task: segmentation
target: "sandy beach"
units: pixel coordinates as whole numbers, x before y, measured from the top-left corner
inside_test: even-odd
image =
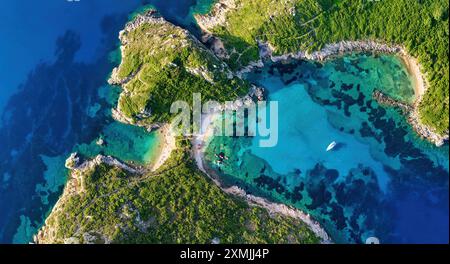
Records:
[[[155,160],[154,164],[151,165],[151,171],[155,171],[159,169],[165,162],[170,156],[172,152],[176,147],[176,139],[171,130],[170,124],[166,124],[160,128],[158,132],[162,138],[162,146],[159,152],[158,156]]]
[[[242,189],[237,186],[226,188],[222,185],[214,171],[207,166],[204,161],[204,153],[208,145],[209,141],[212,137],[214,133],[214,127],[211,123],[216,119],[217,114],[202,115],[202,127],[204,130],[198,135],[194,136],[192,141],[193,147],[193,155],[198,168],[206,175],[223,191],[228,194],[242,198],[250,205],[264,208],[269,211],[270,214],[277,214],[301,220],[304,223],[315,233],[315,235],[321,239],[321,243],[326,244],[333,243],[326,232],[320,225],[318,222],[311,218],[311,216],[302,211],[283,204],[275,203],[271,202],[264,198],[248,194]]]
[[[401,58],[403,63],[407,69],[409,74],[410,74],[413,79],[413,85],[415,93],[415,96],[416,100],[420,100],[421,98],[424,94],[426,90],[426,82],[417,59],[405,53],[404,53],[400,55]]]

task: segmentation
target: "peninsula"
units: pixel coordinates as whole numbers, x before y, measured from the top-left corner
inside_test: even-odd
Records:
[[[61,197],[34,240],[35,243],[316,243],[330,241],[323,230],[313,231],[295,209],[267,210],[269,202],[248,204],[242,196],[225,193],[197,168],[191,156],[192,147],[189,140],[178,139],[168,136],[166,145],[173,145],[177,139],[177,147],[169,147],[170,154],[162,150],[161,162],[150,168],[135,168],[111,157],[98,156],[93,160],[83,160],[74,153],[65,164],[71,171],[71,176]],[[150,130],[171,119],[168,115],[171,101],[177,99],[188,99],[194,90],[218,100],[234,99],[250,90],[250,84],[234,76],[228,66],[207,49],[188,32],[167,22],[152,10],[132,20],[119,35],[122,42],[123,59],[119,68],[115,69],[109,82],[122,85],[123,90],[114,116],[120,121],[146,127]]]
[[[192,101],[192,93],[200,92],[205,100],[211,99],[221,102],[243,98],[254,98],[256,86],[244,78],[244,74],[264,65],[267,61],[311,60],[320,62],[346,53],[357,52],[387,53],[401,56],[414,79],[416,95],[414,105],[405,107],[408,119],[418,134],[441,147],[448,139],[449,127],[448,62],[448,2],[439,0],[410,1],[406,0],[387,1],[341,0],[219,0],[209,14],[195,16],[204,35],[200,41],[188,31],[170,23],[153,10],[149,10],[130,21],[120,33],[122,62],[112,73],[108,83],[122,87],[118,103],[113,111],[113,118],[124,123],[144,127],[148,130],[165,129],[173,117],[170,113],[170,104],[177,100]],[[163,150],[156,164],[137,168],[111,157],[100,156],[83,162],[73,154],[66,165],[71,171],[71,176],[60,199],[35,238],[35,243],[330,243],[331,239],[320,224],[302,211],[249,194],[236,186],[226,187],[204,167],[202,153],[206,135],[190,138],[176,138],[165,132]],[[404,104],[377,93],[374,97],[396,106]]]

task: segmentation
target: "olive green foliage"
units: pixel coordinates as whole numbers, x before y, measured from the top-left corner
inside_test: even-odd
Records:
[[[213,33],[222,39],[231,59],[227,61],[232,68],[237,69],[258,58],[258,49],[257,40],[266,41],[272,45],[277,55],[304,50],[313,51],[321,48],[328,43],[332,43],[344,40],[364,40],[369,39],[404,45],[410,54],[418,59],[422,66],[430,86],[421,103],[419,109],[422,121],[435,128],[440,133],[448,132],[449,120],[449,63],[448,59],[449,51],[449,35],[448,26],[449,4],[447,0],[341,0],[337,1],[329,0],[294,0],[290,1],[270,0],[236,0],[238,8],[227,13],[227,22],[225,26],[218,26],[212,29]]]
[[[119,109],[124,115],[137,121],[142,121],[147,123],[158,122],[167,122],[170,118],[170,107],[173,102],[180,100],[191,102],[193,93],[201,93],[203,100],[213,99],[221,102],[235,98],[246,93],[249,89],[248,83],[232,76],[228,66],[217,58],[198,41],[186,31],[167,22],[144,23],[136,29],[126,33],[123,59],[119,69],[118,78],[132,77],[124,86],[124,91],[119,98]]]
[[[186,141],[180,141],[177,152],[173,153],[170,159],[158,172],[141,175],[131,175],[117,168],[100,165],[89,171],[84,173],[84,192],[70,196],[61,206],[61,210],[51,215],[48,221],[50,227],[56,229],[56,243],[60,243],[71,237],[79,239],[79,242],[85,242],[86,234],[98,238],[93,242],[102,243],[108,240],[114,243],[210,243],[216,237],[223,243],[316,243],[320,241],[305,224],[299,220],[278,215],[270,216],[266,210],[258,207],[251,207],[243,200],[230,196],[222,191],[203,174],[197,170],[189,155],[190,144]]]

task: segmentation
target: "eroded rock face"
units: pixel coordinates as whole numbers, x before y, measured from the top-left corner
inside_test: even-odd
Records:
[[[82,158],[75,152],[70,155],[65,164],[66,168],[71,170],[82,171],[90,169],[100,164],[106,164],[112,166],[116,166],[125,170],[131,173],[140,173],[141,171],[128,165],[124,162],[122,162],[110,156],[106,156],[100,155],[96,156],[93,160],[87,160],[82,162]]]
[[[449,141],[449,134],[441,135],[435,132],[435,130],[430,127],[423,125],[421,121],[420,122],[420,117],[416,108],[414,111],[412,111],[408,118],[409,123],[413,126],[414,130],[421,136],[425,138],[434,144],[438,147],[445,145],[445,143]]]
[[[296,59],[302,59],[318,61],[323,61],[343,54],[357,51],[362,52],[373,52],[391,54],[398,54],[404,57],[411,58],[406,51],[407,50],[404,46],[385,42],[381,39],[371,39],[362,37],[357,41],[348,41],[344,39],[338,42],[326,44],[322,49],[311,52],[292,46],[290,50],[298,50],[298,52],[280,55],[280,52],[276,50],[276,46],[270,45],[276,43],[264,42],[258,39],[254,39],[260,51],[260,58],[252,58],[254,62],[239,65],[240,71],[237,72],[238,76],[249,72],[256,67],[262,67],[264,64],[262,59],[270,59],[275,62]],[[235,24],[229,23],[228,18],[233,16],[245,9],[243,6],[248,7],[252,5],[237,1],[220,0],[213,8],[209,14],[203,15],[198,15],[195,17],[204,33],[204,42],[208,44],[218,57],[226,60],[230,59],[230,54],[234,54],[236,50],[232,45],[231,38],[214,36],[213,32],[217,31],[225,30],[238,31]],[[422,122],[420,116],[419,110],[424,108],[415,103],[414,107],[416,110],[409,117],[411,124],[414,124],[415,131],[420,135],[438,146],[443,145],[445,141],[448,141],[449,135],[449,131],[440,132]],[[298,12],[292,5],[294,1],[287,1],[277,2],[276,1],[269,3],[271,9],[266,12],[271,15],[267,17],[267,21],[272,20],[280,13],[275,10],[278,3],[284,7],[287,15],[295,17]],[[251,19],[247,18],[245,25],[249,26],[260,27],[259,23],[251,21]],[[419,71],[417,75],[424,75],[419,78],[426,82],[424,72]],[[418,103],[422,100],[422,96],[418,96]],[[264,15],[265,10],[258,15]],[[420,91],[421,95],[426,91]],[[423,69],[419,64],[418,68]],[[241,12],[246,14],[246,10]],[[278,25],[280,28],[284,25]],[[316,18],[312,18],[309,22]],[[254,43],[250,44],[254,47]]]
[[[368,40],[366,41],[342,41],[335,43],[328,44],[320,50],[312,52],[298,51],[300,52],[286,54],[279,56],[272,56],[274,49],[269,47],[271,47],[270,43],[267,43],[263,46],[272,50],[265,52],[271,55],[269,56],[273,62],[277,62],[284,61],[291,59],[302,59],[318,61],[323,61],[337,56],[342,55],[353,52],[370,52],[390,54],[406,54],[402,46],[397,45],[393,45],[375,41]]]
[[[62,195],[46,220],[45,224],[34,237],[34,243],[43,244],[53,243],[76,244],[81,243],[81,237],[84,244],[85,243],[110,243],[109,239],[99,234],[89,233],[80,234],[80,237],[71,237],[60,240],[57,239],[57,233],[59,228],[58,218],[57,216],[65,209],[61,208],[75,195],[82,195],[86,192],[85,179],[86,175],[89,171],[102,164],[105,164],[113,167],[122,169],[128,173],[133,174],[140,174],[145,172],[145,169],[141,167],[133,167],[110,156],[97,155],[94,159],[83,161],[79,154],[75,152],[70,155],[66,162],[66,167],[71,170],[69,178]]]
[[[203,31],[208,32],[213,28],[222,25],[226,24],[226,14],[231,10],[237,8],[236,0],[221,0],[214,5],[210,13],[205,15],[196,15],[195,17],[199,26]]]
[[[120,85],[122,89],[117,107],[112,110],[112,117],[119,122],[140,126],[152,131],[158,128],[169,119],[170,104],[178,100],[186,101],[186,85],[188,78],[192,85],[193,93],[195,89],[204,90],[206,86],[212,94],[231,94],[241,86],[246,86],[246,82],[236,77],[226,63],[220,59],[209,49],[188,31],[176,26],[165,20],[155,11],[151,11],[138,15],[134,20],[128,23],[120,33],[122,60],[121,64],[113,70],[109,83],[115,85]],[[166,82],[172,84],[166,86]]]
[[[65,167],[70,170],[79,168],[82,164],[83,164],[82,159],[77,152],[74,152],[68,157],[65,163]]]

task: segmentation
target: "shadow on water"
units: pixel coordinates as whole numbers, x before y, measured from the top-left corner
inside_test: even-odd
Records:
[[[346,147],[347,145],[346,143],[338,142],[335,147],[330,151],[335,152],[336,152]]]
[[[45,182],[42,174],[48,169],[41,156],[55,156],[67,154],[77,142],[89,141],[97,136],[97,132],[107,121],[106,117],[101,111],[94,117],[87,116],[86,109],[92,102],[99,101],[97,88],[105,84],[105,79],[112,67],[107,58],[108,52],[114,49],[118,32],[128,17],[124,14],[104,17],[101,24],[104,36],[104,43],[99,51],[100,59],[91,64],[75,62],[74,57],[82,44],[79,36],[76,32],[68,31],[56,41],[56,60],[53,64],[41,63],[30,73],[15,95],[11,97],[2,116],[3,126],[0,130],[0,160],[0,179],[2,177],[0,197],[0,242],[11,242],[19,224],[26,222],[33,227],[39,226],[43,219],[57,199],[62,190],[61,185],[58,192],[49,194],[48,203],[43,205],[39,193],[35,193],[37,184]],[[26,242],[27,237],[16,237],[16,242]],[[60,177],[64,177],[65,172],[61,170]]]

